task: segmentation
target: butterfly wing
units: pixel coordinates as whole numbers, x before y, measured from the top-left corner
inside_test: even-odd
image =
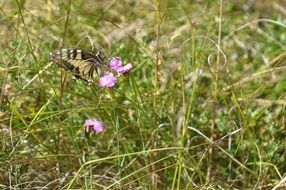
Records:
[[[78,77],[76,78],[80,78],[89,82],[93,82],[92,81],[94,71],[95,69],[98,74],[98,69],[103,66],[104,59],[104,55],[100,52],[99,51],[96,55],[90,52],[88,52],[84,50],[76,48],[63,48],[65,49],[60,49],[50,52],[50,59],[58,64],[58,65],[66,70],[71,71]]]

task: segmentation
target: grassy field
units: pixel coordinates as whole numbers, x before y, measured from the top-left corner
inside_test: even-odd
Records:
[[[1,86],[0,103],[0,189],[182,189],[286,189],[286,73],[286,0],[181,0],[177,1],[171,0],[66,0],[62,1],[50,0],[1,0],[0,5],[0,82]],[[129,73],[119,77],[116,85],[112,88],[100,87],[97,81],[100,76],[94,75],[95,82],[89,86],[82,80],[72,80],[73,75],[49,60],[49,52],[59,48],[79,47],[91,52],[94,45],[94,53],[100,50],[107,54],[106,65],[110,57],[119,56],[125,64],[132,63],[133,67]],[[102,132],[95,132],[83,125],[87,119],[98,119],[106,126]]]

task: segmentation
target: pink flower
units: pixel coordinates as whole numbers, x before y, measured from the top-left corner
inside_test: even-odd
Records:
[[[126,64],[128,65],[124,65],[124,66],[117,69],[118,74],[123,74],[129,71],[130,69],[131,71],[132,65],[131,63]]]
[[[102,87],[113,87],[117,81],[117,78],[112,74],[114,73],[108,72],[106,73],[105,73],[100,77],[99,81],[99,85]]]
[[[130,69],[131,71],[132,66],[132,65],[133,64],[129,63],[126,65],[122,66],[122,62],[120,57],[114,57],[110,59],[108,66],[109,67],[118,73],[118,75],[123,74],[129,71]]]
[[[104,129],[104,124],[100,121],[96,119],[90,119],[86,120],[84,125],[89,127],[93,127],[93,130],[96,132],[102,132]]]
[[[121,67],[122,63],[122,62],[120,57],[114,57],[110,59],[108,66],[112,69],[116,71],[117,69]]]

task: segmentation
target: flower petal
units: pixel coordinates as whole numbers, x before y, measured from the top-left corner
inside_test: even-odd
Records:
[[[93,129],[93,131],[98,132],[102,132],[104,129],[105,128],[103,123],[100,121],[96,119],[89,119],[85,121],[85,125],[89,127],[92,127]]]
[[[93,126],[94,125],[94,121],[90,119],[86,120],[84,125],[87,126]]]
[[[99,81],[99,85],[102,87],[112,87],[116,84],[117,80],[117,79],[113,74],[113,73],[108,72],[106,73],[102,76],[100,77]]]
[[[128,65],[124,65],[124,66],[117,69],[118,74],[123,74],[127,72],[132,69],[132,64],[130,63],[126,64]]]
[[[102,132],[104,130],[104,126],[102,122],[98,121],[96,121],[93,126],[93,130],[96,132]]]
[[[111,58],[108,65],[111,69],[116,70],[120,67],[121,67],[122,63],[121,58],[119,57],[115,57]]]

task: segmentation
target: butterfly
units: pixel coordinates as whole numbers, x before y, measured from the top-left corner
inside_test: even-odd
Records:
[[[53,61],[58,65],[68,71],[70,71],[74,73],[75,78],[79,78],[85,81],[89,84],[93,83],[93,75],[95,70],[98,75],[99,75],[100,70],[104,65],[105,56],[103,52],[100,51],[95,54],[91,52],[86,51],[82,49],[76,48],[65,48],[61,49],[57,49],[49,53],[49,58]]]

